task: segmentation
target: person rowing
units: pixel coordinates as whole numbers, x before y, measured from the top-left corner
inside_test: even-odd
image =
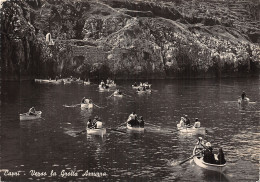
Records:
[[[91,119],[89,119],[87,123],[87,127],[90,128],[94,127],[93,126],[93,123]]]
[[[176,125],[179,127],[184,127],[185,125],[185,121],[184,123],[185,119],[184,117],[181,117],[180,123]]]
[[[35,108],[33,107],[29,109],[28,114],[31,115],[37,115],[36,112]]]
[[[127,122],[129,124],[132,126],[140,125],[139,124],[137,120],[137,114],[134,112],[132,112],[129,116]]]
[[[188,127],[190,127],[190,118],[189,120],[188,115],[184,115],[184,124]]]
[[[194,128],[200,128],[200,123],[198,119],[199,118],[195,118]]]
[[[244,90],[241,95],[242,100],[244,100],[246,98],[246,94]]]
[[[203,161],[207,163],[214,164],[216,164],[216,161],[214,155],[212,151],[213,151],[213,149],[210,142],[207,142],[206,144],[206,148],[203,153],[204,154],[203,157]]]
[[[91,103],[90,99],[86,99],[84,96],[81,102],[83,104],[90,104]]]
[[[204,148],[203,155],[204,153],[203,157],[203,161],[207,163],[214,164],[225,164],[226,162],[225,157],[223,151],[223,149],[221,148],[219,148],[219,152],[217,156],[217,160],[216,161],[215,155],[214,155],[212,146],[210,142],[207,142],[205,146],[204,147],[204,142],[203,142],[201,137],[199,137],[199,139],[200,145]]]

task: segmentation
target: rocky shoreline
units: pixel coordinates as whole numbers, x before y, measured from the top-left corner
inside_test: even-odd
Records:
[[[172,2],[164,1],[134,1],[130,2],[118,0],[110,1],[77,1],[67,0],[62,3],[51,0],[35,0],[37,1],[20,2],[12,1],[3,3],[2,9],[1,42],[2,71],[1,80],[17,80],[53,77],[58,75],[63,77],[71,76],[94,79],[103,79],[109,77],[119,79],[167,79],[190,78],[215,78],[238,77],[259,76],[260,66],[260,32],[259,17],[253,8],[260,7],[260,2],[243,1],[231,5],[229,2],[205,0],[196,5],[193,0],[189,3],[180,0]],[[52,40],[46,39],[49,32]],[[190,12],[183,10],[187,10],[191,8]]]

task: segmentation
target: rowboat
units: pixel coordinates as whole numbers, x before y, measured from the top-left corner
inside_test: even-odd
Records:
[[[106,134],[106,128],[98,128],[100,129],[93,128],[95,129],[86,128],[87,134],[100,135],[104,136],[102,135]]]
[[[86,81],[88,82],[84,81],[84,85],[90,85],[90,81]]]
[[[26,113],[20,114],[20,121],[27,120],[33,120],[41,118],[41,116],[42,112],[40,111],[36,111],[36,113],[35,111],[36,115],[29,115],[29,113]]]
[[[96,126],[98,128],[90,128],[86,127],[87,134],[100,135],[102,135],[102,137],[105,133],[106,135],[106,128],[102,128],[102,122],[101,121],[97,121]]]
[[[144,131],[144,127],[137,126],[133,126],[133,127],[129,124],[127,122],[127,129],[134,131],[140,131],[138,132]]]
[[[86,104],[82,103],[81,104],[81,109],[89,109],[93,108],[93,103]]]
[[[194,148],[193,153],[193,155],[195,155],[193,158],[194,161],[196,165],[197,165],[205,169],[214,171],[223,172],[225,170],[226,166],[226,164],[213,164],[207,163],[203,161],[203,154],[201,153],[197,155],[194,154],[201,152],[202,152],[203,149],[201,145],[197,144]],[[216,156],[215,154],[215,158],[217,158]]]
[[[240,98],[238,99],[238,103],[241,104],[248,104],[250,100],[249,98],[245,97],[244,99]]]
[[[178,123],[177,125],[177,130],[183,133],[197,133],[205,135],[206,133],[206,128],[204,127],[195,128],[194,126],[190,127],[185,127],[187,126],[181,127],[180,127]]]

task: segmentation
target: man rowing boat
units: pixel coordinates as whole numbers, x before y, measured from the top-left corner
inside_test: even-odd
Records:
[[[223,151],[222,147],[221,149],[220,147],[219,152],[216,158],[215,155],[214,155],[212,146],[210,142],[207,142],[205,146],[204,147],[204,143],[201,137],[199,137],[199,145],[200,145],[204,148],[203,155],[203,161],[210,164],[225,164],[226,162],[225,157]]]
[[[35,108],[33,107],[29,109],[28,114],[31,115],[37,115],[36,112]]]
[[[241,95],[241,98],[244,99],[246,98],[246,94],[244,90]]]

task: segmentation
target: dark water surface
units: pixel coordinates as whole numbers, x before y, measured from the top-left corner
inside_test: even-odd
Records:
[[[13,172],[21,171],[19,176],[10,177],[4,175],[3,170],[0,174],[1,180],[12,181],[97,181],[218,181],[256,181],[259,177],[259,141],[260,135],[259,130],[260,104],[259,89],[260,83],[259,79],[229,79],[225,80],[155,80],[151,81],[153,92],[149,95],[137,95],[131,87],[132,81],[117,81],[118,88],[122,89],[128,96],[121,98],[105,98],[113,92],[98,92],[97,83],[88,86],[78,85],[59,85],[39,84],[28,82],[13,83],[15,82],[2,83],[1,108],[1,150],[0,169],[7,169]],[[183,134],[176,131],[176,123],[184,113],[190,116],[192,123],[197,116],[200,120],[202,126],[206,127],[208,131],[204,138],[213,144],[214,152],[221,146],[225,153],[228,166],[224,174],[208,171],[197,166],[191,160],[180,166],[176,164],[192,155],[192,151],[199,135]],[[146,122],[159,126],[146,125],[145,133],[126,132],[125,126],[119,129],[127,133],[115,132],[108,128],[114,128],[125,122],[132,110],[143,116]],[[103,119],[103,125],[107,128],[107,133],[104,137],[98,136],[90,136],[85,133],[76,135],[79,132],[85,129],[87,118],[97,116]],[[82,111],[79,107],[69,108],[63,107],[64,104],[71,105],[79,103],[84,96],[91,99],[99,106],[105,106],[105,108],[94,108],[88,111]],[[43,119],[31,121],[19,121],[19,113],[23,113],[33,106],[42,112]],[[243,90],[245,90],[252,103],[242,108],[238,107],[237,100]],[[91,172],[105,172],[107,177],[85,177],[81,175],[87,170]],[[60,177],[61,170],[68,172],[74,171],[78,172],[78,177]],[[37,177],[31,175],[30,170],[47,173],[47,176]],[[51,170],[57,172],[57,177],[50,177]]]

